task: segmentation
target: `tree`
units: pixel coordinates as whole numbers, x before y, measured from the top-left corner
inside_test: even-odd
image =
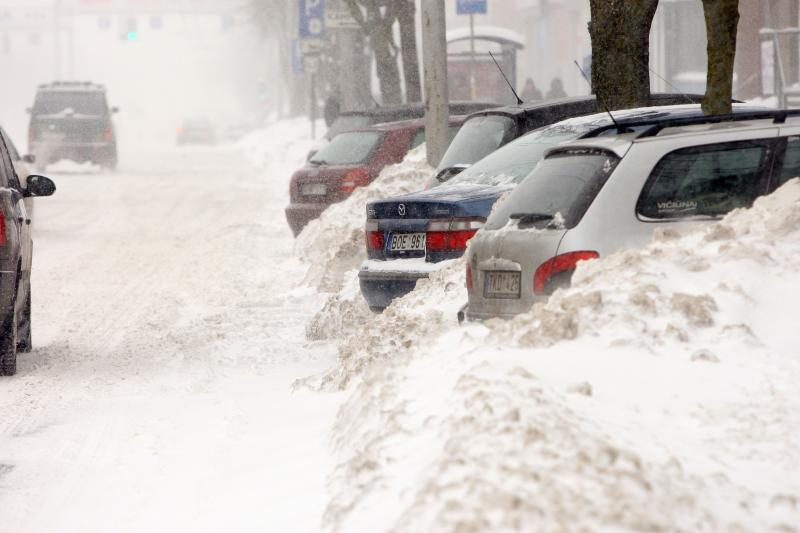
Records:
[[[730,114],[732,110],[732,85],[737,34],[739,18],[739,0],[703,0],[704,14],[708,42],[707,47],[708,63],[706,92],[702,106],[704,114],[711,115]]]
[[[417,101],[421,99],[420,79],[416,45],[416,30],[414,21],[415,5],[413,0],[344,0],[352,15],[367,37],[375,58],[377,75],[383,102],[387,104],[394,104],[402,102],[402,92],[398,62],[398,53],[402,53],[404,71],[406,82],[406,96],[409,101]],[[401,27],[401,48],[396,45],[393,29],[395,22],[399,22]]]
[[[422,102],[420,71],[416,38],[416,24],[415,19],[416,5],[414,0],[398,0],[397,15],[400,33],[400,41],[407,102]]]
[[[592,45],[592,89],[597,96],[598,102],[612,110],[626,108],[648,106],[650,94],[649,55],[649,37],[652,21],[658,6],[658,0],[590,0],[591,20],[589,27]]]

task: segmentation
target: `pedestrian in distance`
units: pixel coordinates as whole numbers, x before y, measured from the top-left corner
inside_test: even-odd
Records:
[[[559,77],[555,77],[551,82],[550,90],[547,92],[546,99],[552,99],[563,98],[567,96],[566,92],[564,90],[562,81]]]
[[[537,88],[532,78],[526,78],[525,84],[521,93],[520,98],[525,102],[537,101],[542,99],[542,95],[541,91]]]

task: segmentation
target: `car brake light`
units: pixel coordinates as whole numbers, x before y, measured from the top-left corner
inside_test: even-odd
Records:
[[[473,271],[470,263],[467,263],[466,270],[466,287],[469,293],[472,293],[474,289]]]
[[[469,241],[483,225],[483,220],[475,219],[456,219],[454,220],[437,220],[431,221],[428,225],[426,240],[426,247],[428,252],[448,252],[465,251]]]
[[[111,142],[113,139],[113,133],[111,129],[110,128],[106,128],[103,133],[103,141],[106,142]]]
[[[579,251],[559,255],[548,260],[538,267],[534,275],[533,282],[533,290],[535,294],[547,294],[546,288],[549,281],[558,274],[571,271],[575,269],[578,262],[591,260],[599,258],[599,253],[592,251]]]
[[[7,241],[6,234],[6,224],[5,217],[1,211],[0,213],[0,246],[5,246]]]
[[[340,189],[342,193],[350,194],[358,187],[369,185],[370,179],[370,175],[366,168],[361,167],[346,174],[342,180]]]
[[[374,220],[368,220],[366,226],[366,242],[368,250],[382,250],[384,246],[384,233],[378,230],[378,222]]]

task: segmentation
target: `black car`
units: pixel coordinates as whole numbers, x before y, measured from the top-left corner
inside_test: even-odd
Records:
[[[108,106],[105,87],[91,82],[55,82],[39,86],[33,106],[29,111],[31,115],[29,129],[29,152],[35,155],[38,163],[42,168],[61,159],[68,159],[79,163],[90,162],[112,170],[116,168],[118,158],[116,136],[114,126],[110,116],[118,110]]]
[[[603,111],[597,104],[594,95],[579,97],[571,97],[518,105],[511,105],[475,112],[467,118],[462,128],[448,148],[439,165],[434,178],[438,183],[442,183],[507,143],[524,135],[533,130],[568,118],[591,114]],[[650,98],[650,106],[658,106],[702,103],[703,95],[693,95],[662,93],[653,93]]]
[[[28,352],[32,349],[31,320],[31,288],[30,281],[32,257],[31,218],[25,207],[24,199],[30,197],[51,196],[55,191],[55,184],[48,178],[38,175],[27,176],[26,187],[23,187],[15,171],[9,150],[4,140],[0,136],[0,375],[9,376],[16,373],[17,352]]]

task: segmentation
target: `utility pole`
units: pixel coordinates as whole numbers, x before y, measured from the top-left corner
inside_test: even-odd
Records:
[[[422,34],[426,113],[425,118],[427,161],[431,166],[436,167],[442,159],[448,143],[448,131],[449,113],[447,67],[446,20],[445,6],[443,0],[422,0]]]

